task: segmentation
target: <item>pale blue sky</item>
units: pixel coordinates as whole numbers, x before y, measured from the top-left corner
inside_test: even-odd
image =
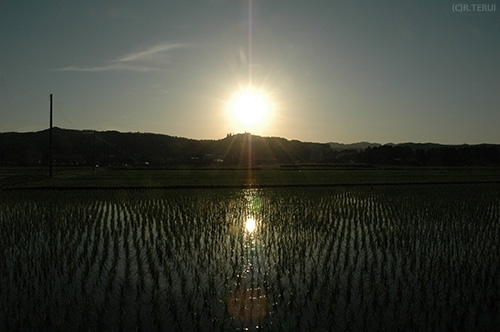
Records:
[[[488,11],[455,12],[457,1],[378,1],[252,0],[253,14],[249,25],[248,0],[123,1],[36,1],[19,0],[0,2],[0,131],[37,131],[48,127],[49,94],[54,93],[55,125],[65,128],[151,132],[200,139],[218,139],[235,130],[225,109],[225,104],[238,86],[246,84],[250,57],[254,84],[266,91],[274,102],[275,110],[272,122],[252,132],[262,135],[319,142],[431,142],[457,144],[500,143],[500,3],[489,0]],[[252,30],[251,57],[249,53],[248,32],[251,25]]]

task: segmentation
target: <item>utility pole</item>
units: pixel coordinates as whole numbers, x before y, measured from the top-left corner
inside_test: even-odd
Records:
[[[49,178],[53,178],[53,96],[54,95],[50,94],[50,118],[49,139]]]
[[[92,149],[93,155],[93,161],[92,170],[95,171],[96,169],[96,130],[94,130],[93,133],[93,145]]]

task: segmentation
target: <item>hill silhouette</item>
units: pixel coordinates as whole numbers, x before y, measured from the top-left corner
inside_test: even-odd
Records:
[[[416,143],[390,144],[383,145],[365,142],[350,144],[304,142],[277,137],[262,137],[247,133],[230,135],[218,140],[198,140],[152,133],[124,133],[116,131],[100,131],[63,129],[55,127],[53,133],[54,165],[100,165],[120,167],[132,166],[145,167],[229,167],[292,166],[355,166],[378,165],[401,166],[500,166],[500,145],[485,144],[477,145],[443,145],[432,143],[420,144]],[[47,165],[49,160],[49,130],[24,133],[0,133],[0,165],[24,166]]]

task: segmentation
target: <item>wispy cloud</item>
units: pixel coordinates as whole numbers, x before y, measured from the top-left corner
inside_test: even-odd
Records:
[[[90,66],[86,67],[82,66],[70,66],[56,69],[55,71],[91,72],[118,71],[163,71],[168,62],[168,51],[187,47],[187,44],[176,43],[174,44],[161,44],[142,50],[124,55],[116,59],[109,62],[108,64],[99,66]]]
[[[113,64],[104,66],[84,67],[72,66],[59,68],[54,71],[62,71],[85,72],[94,72],[115,71],[158,71],[162,69],[158,68],[153,68],[149,66],[129,65]]]
[[[129,54],[122,57],[117,60],[119,62],[125,62],[141,60],[145,59],[150,58],[159,54],[165,52],[169,50],[182,48],[187,46],[184,44],[164,44],[160,45],[156,45],[145,50]]]

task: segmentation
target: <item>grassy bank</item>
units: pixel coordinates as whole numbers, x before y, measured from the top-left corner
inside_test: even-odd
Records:
[[[93,170],[82,168],[61,168],[55,170],[53,178],[49,180],[47,170],[39,168],[0,168],[0,185],[3,189],[14,188],[118,188],[179,187],[228,187],[328,185],[361,185],[402,184],[447,183],[500,183],[500,169],[433,168],[429,169],[315,169],[259,169],[255,170],[239,169],[191,169],[157,170],[138,169],[128,170],[101,169]]]

